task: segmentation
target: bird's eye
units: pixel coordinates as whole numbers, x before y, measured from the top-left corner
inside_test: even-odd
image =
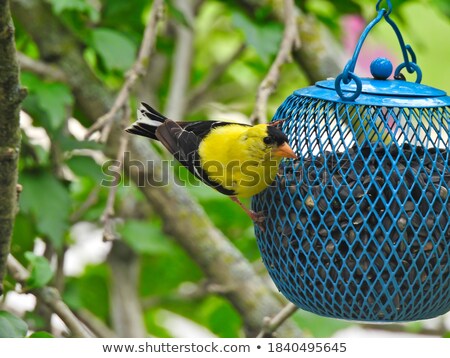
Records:
[[[266,145],[270,145],[274,143],[274,140],[270,137],[265,137],[264,136],[263,141]]]

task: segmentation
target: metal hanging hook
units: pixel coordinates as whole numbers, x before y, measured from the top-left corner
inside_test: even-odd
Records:
[[[378,0],[377,4],[376,5],[376,10],[379,11],[382,9],[380,6],[383,1],[386,1],[388,7],[386,11],[386,15],[389,15],[392,11],[392,5],[391,0]]]
[[[391,26],[395,33],[398,39],[404,60],[405,61],[396,68],[395,74],[398,75],[401,69],[406,68],[409,74],[416,72],[417,75],[415,83],[420,83],[422,78],[422,74],[420,68],[416,63],[416,56],[412,48],[409,44],[405,44],[405,42],[399,29],[395,22],[390,18],[387,13],[384,17],[386,21]]]
[[[398,39],[404,62],[397,67],[395,71],[395,75],[396,77],[400,76],[400,72],[404,67],[411,74],[415,72],[417,76],[415,83],[421,83],[422,75],[420,68],[416,63],[416,56],[410,45],[405,44],[399,28],[389,16],[392,11],[392,5],[391,0],[378,0],[376,7],[378,13],[375,19],[372,20],[363,31],[355,48],[353,55],[344,68],[343,72],[335,79],[335,89],[342,100],[349,101],[354,101],[360,95],[362,88],[361,80],[354,72],[360,51],[365,40],[371,30],[384,18],[387,23],[392,27]],[[350,94],[344,94],[342,88],[341,89],[342,84],[347,85],[353,80],[356,86],[356,90]],[[387,8],[382,6],[382,2],[386,2]]]

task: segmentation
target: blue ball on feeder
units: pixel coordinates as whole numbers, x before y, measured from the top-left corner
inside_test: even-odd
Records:
[[[384,80],[386,80],[391,75],[393,70],[393,66],[390,60],[386,58],[378,58],[374,60],[373,60],[370,66],[370,70],[372,75],[375,79]]]

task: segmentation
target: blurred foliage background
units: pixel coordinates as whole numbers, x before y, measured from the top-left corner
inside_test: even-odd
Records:
[[[4,294],[0,302],[0,336],[51,335],[72,335],[64,323],[44,304],[26,291],[49,286],[56,286],[64,300],[80,321],[99,336],[217,337],[242,337],[253,334],[242,306],[237,305],[228,290],[238,289],[223,286],[206,272],[194,253],[174,239],[165,216],[123,172],[115,197],[115,214],[111,221],[117,239],[114,243],[102,241],[104,226],[102,221],[110,190],[99,183],[111,179],[106,170],[116,152],[105,150],[105,142],[83,138],[87,129],[105,110],[105,98],[120,90],[127,72],[135,61],[152,4],[149,0],[47,0],[26,2],[10,0],[16,31],[16,44],[22,66],[21,84],[28,89],[21,118],[22,139],[18,181],[23,187],[10,252],[31,274],[24,286],[26,292],[16,292],[17,282],[7,274]],[[140,101],[145,101],[174,119],[195,120],[206,119],[247,121],[252,112],[258,87],[278,52],[283,33],[282,1],[167,0],[159,26],[155,50],[130,98],[133,115]],[[422,83],[450,91],[448,67],[450,24],[450,6],[446,0],[395,0],[393,14],[407,42],[413,46],[424,75]],[[342,68],[351,55],[357,39],[365,24],[375,16],[375,1],[296,0],[299,22],[308,20],[314,25],[309,36],[300,36],[305,49],[317,40],[335,62],[335,68]],[[287,303],[270,282],[260,258],[251,223],[238,207],[227,198],[196,182],[174,163],[166,171],[186,188],[188,195],[203,208],[212,223],[241,255],[281,307]],[[431,321],[389,326],[374,326],[325,318],[298,311],[289,319],[294,331],[312,337],[348,336],[372,333],[382,337],[392,331],[442,336],[450,330],[449,319],[445,316]],[[285,98],[296,89],[309,85],[314,76],[309,65],[295,59],[282,67],[280,81],[268,104],[268,120]],[[367,75],[369,62],[379,54],[390,57],[395,65],[401,62],[401,54],[392,29],[384,23],[375,29],[364,48],[357,72]],[[91,112],[81,102],[79,93],[87,89],[74,52],[79,54],[97,82],[90,90]],[[150,146],[163,158],[170,158],[157,144],[141,141],[141,145]],[[257,306],[261,299],[253,292],[240,292]],[[125,135],[112,131],[106,143]],[[43,64],[51,73],[37,71],[37,64]],[[26,6],[35,17],[31,25]],[[222,270],[233,272],[232,263]],[[97,92],[94,86],[102,86],[102,92]]]

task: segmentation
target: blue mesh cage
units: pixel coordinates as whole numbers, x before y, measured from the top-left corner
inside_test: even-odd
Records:
[[[417,73],[417,84],[399,80],[388,80],[390,62],[377,59],[371,71],[376,79],[359,79],[353,72],[359,49],[336,81],[322,81],[311,87],[294,92],[279,108],[273,120],[285,119],[281,126],[299,159],[282,162],[275,184],[253,198],[252,209],[266,214],[265,229],[255,228],[259,249],[268,272],[281,293],[300,308],[325,316],[364,321],[404,321],[431,318],[450,311],[450,189],[449,112],[450,98],[442,91],[419,84],[421,75],[411,48],[403,44],[400,34],[396,31],[405,54],[405,62],[395,69],[397,79],[402,68]],[[370,29],[382,18],[389,19],[390,9],[378,9],[378,16],[362,36],[359,47]]]

